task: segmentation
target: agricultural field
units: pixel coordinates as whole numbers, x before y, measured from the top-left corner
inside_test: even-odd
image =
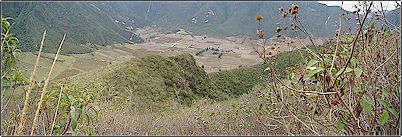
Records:
[[[261,63],[253,48],[253,43],[257,43],[257,40],[252,40],[245,38],[228,37],[224,39],[218,38],[206,38],[204,41],[203,36],[192,36],[182,30],[174,34],[163,34],[155,32],[157,30],[149,30],[149,28],[139,29],[138,33],[143,33],[156,35],[151,39],[144,34],[140,35],[145,39],[149,39],[149,41],[139,44],[115,44],[100,48],[90,53],[61,55],[55,66],[55,70],[50,78],[55,80],[69,77],[81,73],[97,69],[114,63],[137,59],[143,57],[152,55],[173,56],[179,55],[185,53],[189,53],[195,56],[196,61],[198,66],[204,66],[204,70],[207,72],[214,72],[255,65]],[[19,66],[23,71],[25,76],[29,76],[34,66],[35,53],[31,52],[22,52],[20,58],[21,62]],[[52,53],[45,53],[41,59],[45,60],[39,65],[38,77],[38,81],[45,79],[50,68],[46,68],[43,66],[51,66],[52,60],[54,56]],[[279,51],[273,51],[272,55],[282,52],[303,48],[302,43],[296,41],[288,46],[287,44],[274,38],[272,39],[280,42],[273,42],[272,46],[279,47]],[[206,52],[202,55],[196,56],[196,53],[207,48],[215,48],[219,50],[216,52],[223,53],[221,58],[211,50]],[[307,40],[302,40],[303,44],[307,44],[312,43]],[[318,39],[315,42],[321,45],[323,40]],[[289,41],[290,38],[281,38],[284,40]]]

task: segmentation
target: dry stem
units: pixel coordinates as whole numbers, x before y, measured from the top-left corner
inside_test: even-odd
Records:
[[[43,99],[46,93],[47,93],[46,89],[48,85],[50,79],[51,73],[53,69],[59,53],[63,43],[65,39],[66,33],[63,37],[63,38],[60,45],[59,46],[58,50],[55,56],[55,58],[48,74],[48,76],[45,82],[40,99],[38,105],[38,107],[37,107],[34,119],[31,129],[31,134],[29,135],[33,135],[34,132],[37,125],[37,122],[40,110],[42,106],[44,99]]]
[[[59,107],[62,93],[64,85],[62,84],[60,91],[59,98],[58,96],[58,101],[54,116],[52,123],[52,124],[50,131],[51,129],[50,133],[50,137],[52,134],[55,123],[55,119],[56,121],[57,114]]]
[[[43,35],[39,51],[38,56],[36,60],[36,62],[30,78],[30,82],[28,87],[28,91],[27,91],[24,103],[24,105],[21,116],[20,121],[20,123],[16,132],[16,135],[20,135],[22,134],[25,127],[26,117],[29,105],[29,100],[32,89],[33,88],[34,80],[35,75],[36,71],[39,61],[41,54],[41,53],[43,46],[44,41],[46,34],[46,29],[43,34]]]

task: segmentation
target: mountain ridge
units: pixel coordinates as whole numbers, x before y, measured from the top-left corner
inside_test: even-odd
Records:
[[[267,38],[272,37],[276,35],[275,30],[278,27],[290,26],[289,20],[281,18],[279,8],[287,9],[294,2],[183,2],[64,2],[60,3],[50,2],[21,2],[17,3],[11,2],[4,2],[2,5],[3,16],[10,16],[15,19],[15,26],[14,31],[22,44],[21,50],[26,51],[36,51],[40,42],[41,35],[45,29],[49,29],[45,44],[44,52],[55,52],[60,41],[64,33],[68,33],[62,53],[86,53],[92,51],[95,45],[102,46],[115,43],[140,43],[144,41],[133,32],[138,28],[149,26],[159,29],[163,33],[175,32],[179,27],[187,30],[196,35],[206,35],[215,37],[238,36],[246,36],[251,38],[255,38],[256,28],[258,24],[254,16],[259,15],[266,17],[262,22],[262,27]],[[341,11],[347,12],[347,17],[353,18],[350,20],[343,20],[341,25],[355,29],[353,22],[355,18],[352,13],[342,9],[338,6],[328,6],[323,3],[302,1],[298,2],[300,9],[298,15],[308,31],[315,37],[319,37],[326,38],[335,36]],[[289,29],[281,31],[281,34],[293,37],[305,37],[300,31],[293,33]],[[401,10],[393,10],[391,22],[398,22],[398,14]]]

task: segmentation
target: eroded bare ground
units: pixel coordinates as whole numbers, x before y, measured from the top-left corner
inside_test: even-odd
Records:
[[[250,38],[242,37],[236,37],[216,38],[205,36],[195,36],[183,30],[170,34],[162,34],[157,31],[147,27],[136,31],[141,37],[145,39],[145,42],[140,44],[117,44],[104,47],[91,53],[72,55],[77,58],[72,69],[77,69],[85,72],[116,63],[131,60],[136,60],[142,57],[152,55],[173,56],[185,53],[190,53],[194,56],[198,65],[203,66],[206,72],[215,72],[221,70],[227,70],[247,66],[258,64],[261,61],[254,50],[259,41]],[[292,50],[296,48],[300,48],[304,47],[303,44],[310,45],[311,43],[308,39],[296,40],[286,37],[274,38],[267,39],[268,50],[273,46],[278,47],[280,52]],[[213,49],[219,49],[218,53],[223,52],[222,58],[218,58],[218,54],[213,54],[214,50],[209,50],[196,57],[196,53],[206,48]],[[315,40],[315,44],[322,44],[322,40]],[[271,55],[277,54],[274,50]]]

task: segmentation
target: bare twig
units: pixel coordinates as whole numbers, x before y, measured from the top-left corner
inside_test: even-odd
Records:
[[[335,94],[338,92],[323,92],[323,93],[315,91],[307,91],[295,89],[289,86],[288,86],[282,81],[277,77],[275,77],[276,79],[277,80],[284,86],[287,88],[292,90],[295,91],[302,93],[311,93],[321,95]]]
[[[337,41],[336,48],[334,52],[332,60],[330,69],[329,70],[330,74],[332,74],[332,69],[333,69],[336,58],[337,53],[338,49],[338,47],[341,45],[339,45],[341,30],[342,32],[342,17],[340,17],[339,20],[340,21],[338,31],[335,33],[339,33],[337,35]],[[341,9],[341,14],[343,10],[342,9],[343,5],[343,1],[342,0]],[[341,15],[343,15],[342,13]]]
[[[371,77],[373,77],[373,76],[377,70],[391,59],[395,54],[396,52],[397,54],[398,49],[396,49],[387,60],[386,60],[378,66],[376,68],[372,73]]]
[[[310,127],[305,123],[299,119],[296,115],[294,115],[292,111],[289,110],[290,114],[297,120],[301,123],[311,131],[317,135],[321,135],[319,134]]]
[[[354,50],[355,52],[355,47],[357,40],[359,37],[362,31],[363,26],[369,13],[369,11],[373,3],[374,2],[371,2],[367,10],[366,11],[365,17],[363,19],[362,24],[361,22],[360,27],[358,33],[353,42],[352,46],[352,50],[349,57],[347,62],[346,63],[346,64],[343,69],[341,73],[336,77],[332,86],[334,86],[336,82],[336,79],[344,73],[347,67],[350,63],[351,60],[353,56]]]

